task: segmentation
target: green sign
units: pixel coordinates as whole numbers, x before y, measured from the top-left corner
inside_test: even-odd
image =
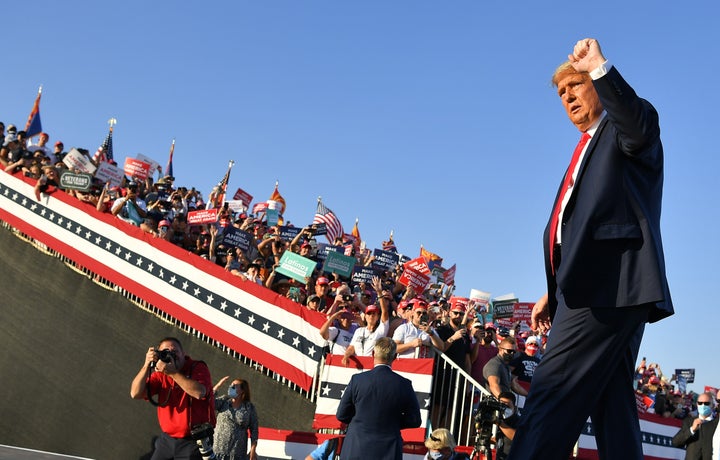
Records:
[[[286,250],[280,260],[279,265],[276,271],[300,282],[305,285],[306,278],[310,276],[317,265],[315,261],[306,258]]]
[[[80,173],[73,173],[68,171],[64,171],[60,177],[60,187],[64,189],[69,189],[83,191],[88,191],[92,184],[92,177],[90,174]]]
[[[339,252],[329,251],[326,258],[323,268],[323,272],[333,273],[337,273],[345,277],[350,277],[353,271],[356,261],[355,257],[347,256]]]

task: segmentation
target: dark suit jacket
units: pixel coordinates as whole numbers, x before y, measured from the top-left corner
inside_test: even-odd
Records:
[[[701,425],[694,435],[691,435],[690,430],[695,417],[689,416],[684,419],[682,427],[677,434],[673,437],[672,444],[676,447],[684,447],[686,450],[685,460],[712,460],[712,439],[718,424],[718,418],[716,417],[711,421]]]
[[[607,113],[589,144],[579,170],[573,191],[560,224],[562,239],[560,264],[554,276],[550,270],[549,223],[544,235],[544,248],[550,310],[553,315],[557,304],[555,297],[556,287],[560,287],[568,307],[611,308],[652,304],[649,321],[656,321],[674,313],[666,278],[660,230],[660,222],[663,176],[663,156],[657,112],[647,101],[639,98],[614,67],[605,76],[593,82],[603,107]]]
[[[353,375],[341,398],[336,415],[339,421],[349,424],[341,452],[341,460],[364,459],[379,459],[398,460],[402,459],[402,441],[400,430],[406,428],[415,428],[421,425],[419,405],[411,381],[393,372],[389,366],[379,365],[372,370]]]

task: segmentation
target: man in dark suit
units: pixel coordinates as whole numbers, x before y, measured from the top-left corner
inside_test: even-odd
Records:
[[[546,352],[535,373],[509,459],[566,459],[589,416],[592,421],[600,459],[643,459],[642,446],[633,385],[634,366],[646,322],[656,321],[672,314],[673,308],[667,284],[660,231],[660,222],[663,176],[663,154],[657,113],[650,103],[640,98],[605,58],[596,39],[578,41],[567,61],[556,70],[553,80],[570,121],[583,133],[584,142],[577,147],[558,194],[544,237],[545,261],[548,291],[534,306],[531,321],[534,328],[546,332],[552,324]]]
[[[341,460],[374,459],[402,460],[402,446],[401,429],[419,427],[421,423],[419,405],[411,381],[393,372],[391,366],[397,351],[395,342],[390,337],[382,337],[376,341],[373,353],[374,359],[374,369],[353,375],[341,398],[336,415],[338,420],[349,425],[341,452]]]
[[[686,450],[685,460],[712,460],[712,443],[714,434],[718,424],[718,419],[715,413],[715,399],[712,394],[708,392],[704,392],[698,396],[697,403],[698,413],[697,417],[689,416],[684,419],[682,427],[673,438],[672,442],[673,446],[687,449]]]

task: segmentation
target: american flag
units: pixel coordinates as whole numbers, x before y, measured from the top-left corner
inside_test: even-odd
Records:
[[[318,201],[317,210],[312,224],[317,224],[322,223],[326,224],[327,230],[326,237],[332,244],[338,236],[342,236],[344,233],[343,226],[335,214],[320,201]]]
[[[112,138],[113,128],[111,124],[108,133],[104,141],[95,153],[92,159],[93,163],[98,164],[101,162],[111,162],[113,159],[113,155]]]

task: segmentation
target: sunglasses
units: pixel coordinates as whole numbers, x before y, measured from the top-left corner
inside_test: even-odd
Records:
[[[709,402],[703,402],[697,401],[697,405],[709,405],[712,403],[708,401]]]

